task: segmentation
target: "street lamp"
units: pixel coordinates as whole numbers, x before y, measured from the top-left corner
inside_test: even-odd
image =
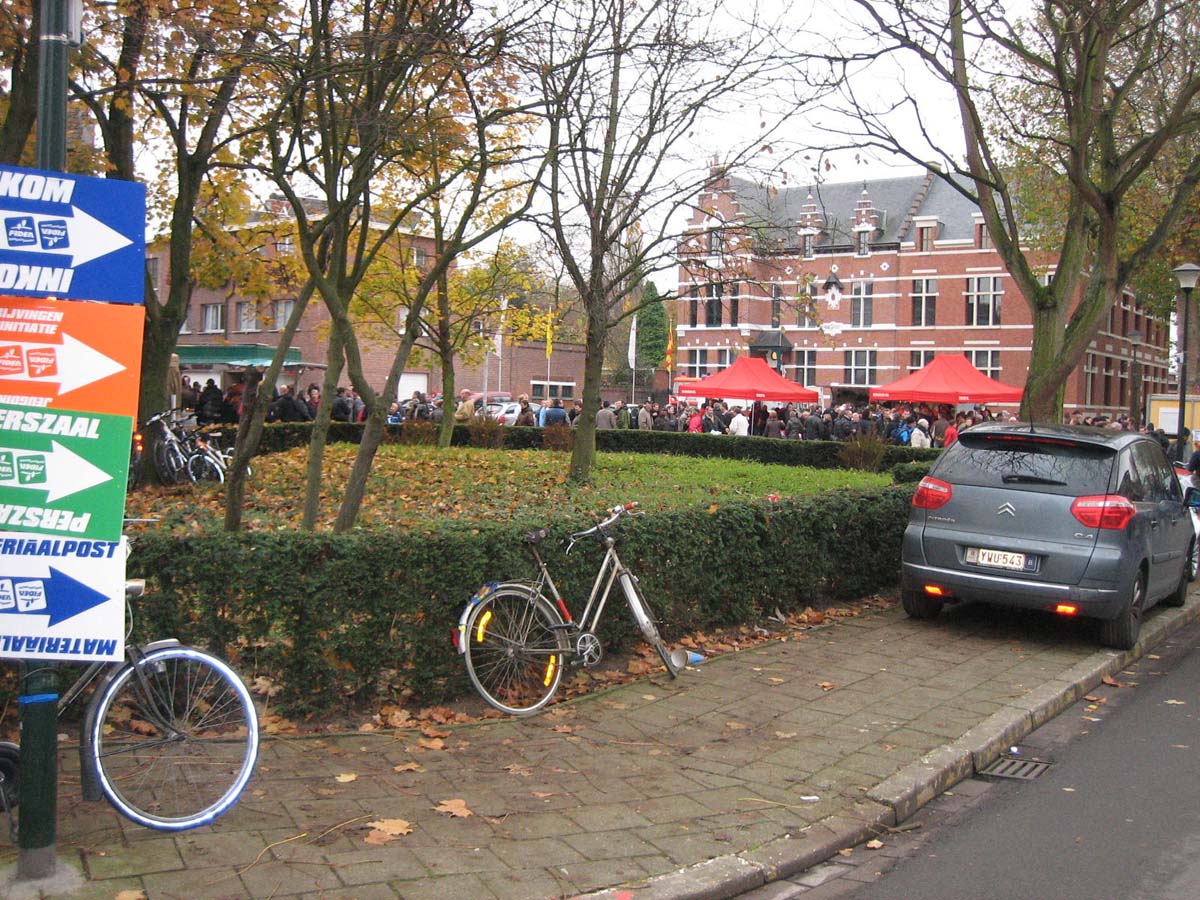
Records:
[[[1134,430],[1140,430],[1141,424],[1141,403],[1139,346],[1144,336],[1140,330],[1135,329],[1126,333],[1126,339],[1131,343],[1132,360],[1130,388],[1130,416]]]
[[[1183,307],[1182,330],[1179,342],[1180,347],[1179,378],[1179,401],[1176,448],[1176,462],[1184,462],[1184,437],[1187,379],[1187,345],[1189,324],[1190,296],[1200,277],[1200,266],[1188,262],[1177,267],[1173,271],[1183,295]]]

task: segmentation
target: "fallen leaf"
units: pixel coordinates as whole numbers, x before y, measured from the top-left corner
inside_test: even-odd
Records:
[[[1075,792],[1075,789],[1070,787],[1066,787],[1062,789],[1065,792]]]
[[[785,679],[777,677],[771,677],[767,680],[774,684],[784,683]]]
[[[1106,675],[1102,677],[1102,682],[1105,684],[1116,687],[1122,687],[1125,685],[1110,676]]]
[[[560,733],[569,734],[573,733],[573,727],[568,725],[556,725],[551,728],[552,731]]]
[[[1087,695],[1083,698],[1087,701],[1093,703],[1106,703],[1108,699],[1093,695]]]
[[[473,815],[473,813],[466,805],[465,801],[459,797],[442,801],[438,806],[434,807],[435,811],[445,813],[455,817],[465,818]]]
[[[829,691],[835,688],[837,686],[833,683],[828,681],[823,681],[818,683],[818,686],[824,691]]]
[[[393,771],[398,773],[405,772],[420,772],[424,771],[424,767],[415,762],[411,762],[407,763],[399,764],[393,767]]]
[[[451,733],[447,731],[438,729],[431,727],[424,727],[421,732],[426,737],[432,739],[443,739],[449,737]]]
[[[641,695],[641,699],[648,701],[653,701],[657,699],[656,695],[649,694]]]
[[[391,843],[395,837],[381,830],[371,830],[365,835],[363,839],[366,844],[379,846]]]
[[[728,721],[724,724],[726,728],[732,730],[748,730],[750,726],[734,721]]]
[[[554,792],[532,791],[532,796],[539,799],[543,799],[555,796]]]
[[[147,900],[146,894],[141,889],[132,889],[128,890],[123,890],[119,892],[114,896],[114,900]]]
[[[431,739],[423,738],[416,741],[419,748],[430,750],[445,750],[445,742],[440,738],[435,738]]]
[[[401,819],[384,819],[366,823],[366,827],[380,831],[390,836],[400,836],[410,834],[413,830],[411,825],[408,821]]]
[[[335,780],[340,783],[348,783],[356,781],[358,777],[356,773],[343,773],[336,776]]]
[[[853,852],[853,848],[845,848],[837,851],[837,853],[843,857],[847,857],[851,856]]]
[[[788,739],[793,738],[797,736],[797,732],[786,732],[776,731],[775,736],[781,739]]]
[[[504,769],[514,776],[527,777],[532,776],[532,769],[528,767],[516,764],[511,764],[504,767]]]
[[[880,849],[884,847],[883,842],[877,839],[873,839],[865,843],[865,846],[869,849]]]
[[[1177,700],[1171,699],[1163,702],[1167,705],[1186,705],[1186,701]]]

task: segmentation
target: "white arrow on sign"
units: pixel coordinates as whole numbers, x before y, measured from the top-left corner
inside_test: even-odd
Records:
[[[0,249],[18,252],[59,255],[72,257],[71,267],[76,267],[121,249],[133,243],[133,241],[73,205],[71,217],[39,214],[0,209]],[[58,224],[65,224],[66,240],[48,241],[47,234],[56,233]],[[15,229],[26,223],[32,227],[19,229],[22,239],[14,243]]]
[[[52,441],[50,453],[0,447],[0,451],[11,453],[17,461],[10,477],[0,477],[0,486],[46,491],[46,502],[48,503],[111,480],[112,476],[56,441]],[[19,478],[19,458],[40,457],[45,461],[45,479],[32,483],[22,483]]]
[[[89,346],[63,332],[61,345],[23,342],[13,342],[20,346],[26,360],[30,350],[54,351],[57,371],[53,374],[35,376],[26,365],[24,373],[0,375],[0,381],[17,379],[35,383],[58,382],[60,395],[108,377],[124,370],[126,367]]]

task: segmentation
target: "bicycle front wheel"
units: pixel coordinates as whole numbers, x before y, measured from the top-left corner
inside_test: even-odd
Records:
[[[650,609],[636,579],[626,571],[622,571],[618,578],[636,624],[645,639],[656,651],[672,678],[678,677],[678,670],[670,658],[670,653],[662,640],[656,625],[650,613]]]
[[[224,482],[224,470],[214,459],[204,452],[197,452],[188,457],[187,464],[188,473],[192,481],[196,482],[209,481]]]
[[[464,654],[469,680],[485,701],[500,711],[514,715],[526,715],[538,711],[553,697],[561,680],[564,654],[568,649],[563,617],[557,607],[539,593],[501,586],[479,603],[468,618],[464,636]]]
[[[139,825],[174,832],[208,824],[234,804],[250,779],[258,756],[259,730],[252,698],[237,674],[222,660],[189,646],[172,646],[151,651],[132,664],[125,664],[102,689],[103,694],[86,724],[92,739],[91,755],[103,792],[118,811]]]

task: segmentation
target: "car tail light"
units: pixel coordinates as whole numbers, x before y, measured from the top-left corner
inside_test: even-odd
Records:
[[[952,488],[950,484],[927,475],[920,482],[912,501],[912,505],[917,508],[929,510],[937,509],[949,502],[952,497]]]
[[[1110,494],[1079,497],[1072,503],[1071,510],[1073,516],[1086,527],[1114,530],[1123,530],[1136,512],[1136,507],[1125,497]]]
[[[935,597],[945,597],[945,592],[941,586],[933,584],[926,584],[924,587],[924,591],[927,595]]]
[[[1078,607],[1073,604],[1065,604],[1061,603],[1057,604],[1054,611],[1058,614],[1068,616],[1075,615],[1078,611]]]

